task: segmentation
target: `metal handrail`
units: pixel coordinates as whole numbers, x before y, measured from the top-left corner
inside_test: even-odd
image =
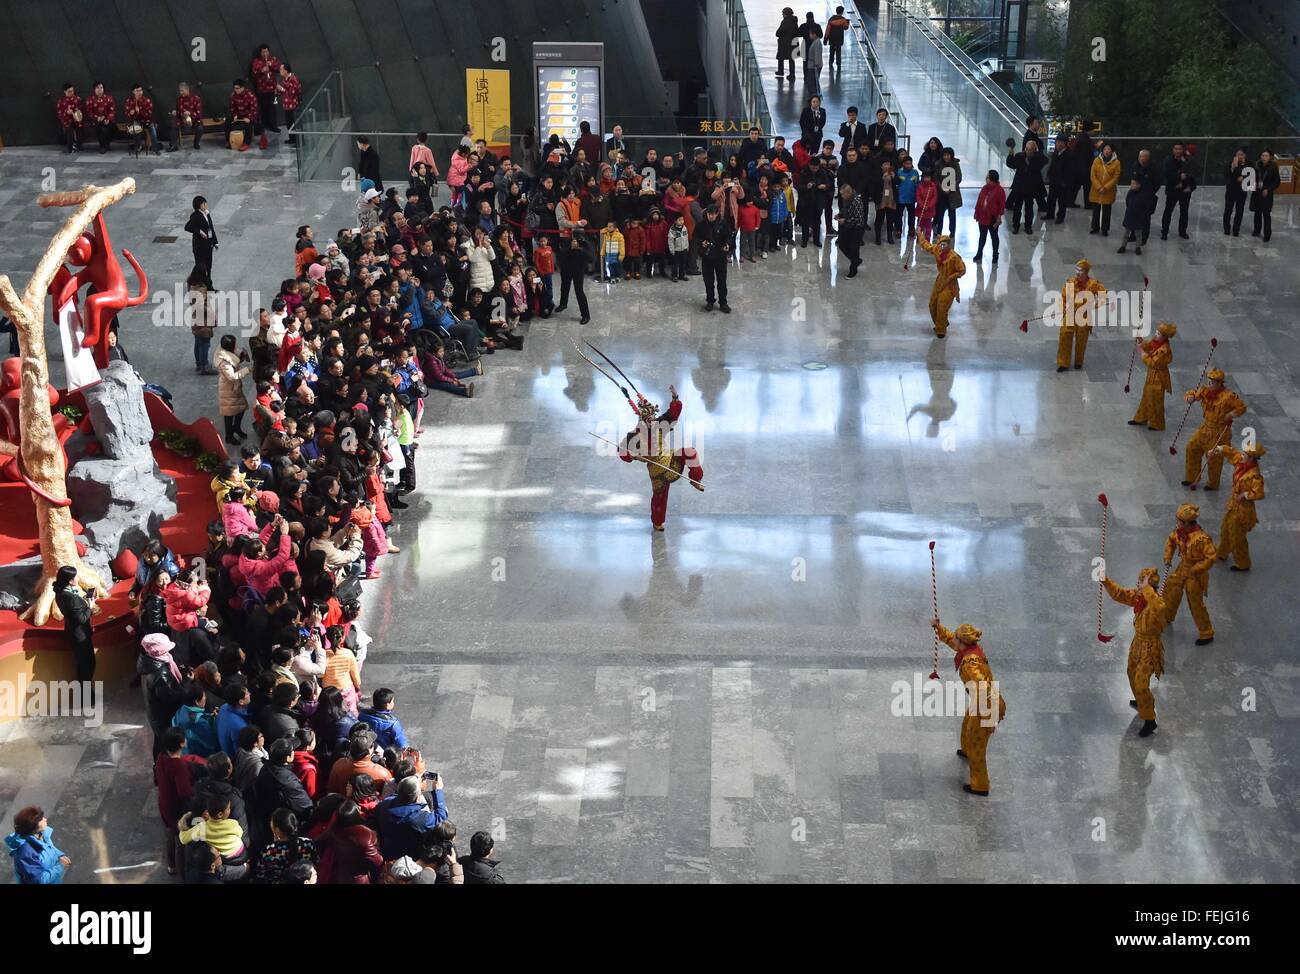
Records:
[[[1018,114],[1014,116],[1007,113],[1010,107],[1002,97],[995,98],[990,95],[990,83],[976,64],[942,32],[936,32],[929,22],[928,16],[923,17],[912,10],[916,0],[888,0],[890,6],[895,9],[913,26],[961,72],[965,75],[972,86],[1007,124],[1013,135],[1020,135],[1022,124]],[[1015,105],[1014,109],[1018,111],[1020,106]]]

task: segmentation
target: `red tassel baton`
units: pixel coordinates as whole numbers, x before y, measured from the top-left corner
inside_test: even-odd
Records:
[[[1108,644],[1115,636],[1104,634],[1102,627],[1104,580],[1098,584],[1097,607],[1097,641]],[[1100,554],[1103,570],[1105,569],[1105,545],[1107,529],[1109,504],[1105,493],[1100,493],[1097,498],[1103,507],[1101,533]]]
[[[931,565],[932,587],[932,605],[934,618],[939,618],[937,595],[937,577],[934,552],[936,541],[930,541],[929,546]],[[941,679],[937,671],[939,639],[937,631],[934,632],[933,667],[929,678],[935,680]]]
[[[1170,455],[1177,455],[1177,446],[1194,402],[1189,402],[1173,442],[1169,448]],[[1198,389],[1203,384],[1205,376],[1209,369],[1210,363],[1217,348],[1217,338],[1211,338],[1211,349],[1204,364],[1200,377],[1197,382]]]

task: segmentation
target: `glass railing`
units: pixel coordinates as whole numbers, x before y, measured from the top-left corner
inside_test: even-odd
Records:
[[[890,121],[898,135],[898,148],[910,151],[910,137],[906,115],[892,90],[877,51],[854,3],[844,3],[846,15],[851,25],[851,42],[845,45],[844,57],[848,67],[841,69],[840,85],[852,84],[859,89],[852,97],[858,104],[868,106],[863,112],[869,121],[875,120],[875,108],[884,107],[889,114]]]
[[[764,134],[772,132],[772,122],[763,85],[760,67],[753,45],[741,0],[723,0],[728,22],[728,37],[742,105],[747,118],[756,120]]]

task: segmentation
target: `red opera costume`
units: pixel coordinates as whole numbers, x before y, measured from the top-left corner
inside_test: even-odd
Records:
[[[59,123],[65,130],[81,124],[83,113],[83,104],[81,96],[74,95],[61,97],[56,106],[56,113]]]
[[[703,470],[696,449],[689,447],[675,448],[675,431],[673,427],[682,412],[682,401],[674,394],[671,403],[663,415],[657,415],[657,406],[638,394],[638,401],[634,408],[640,418],[637,428],[630,432],[619,445],[619,456],[624,462],[645,461],[652,488],[651,507],[652,526],[657,531],[663,531],[666,518],[670,485],[678,479],[684,469],[688,471],[689,480],[694,484],[702,484]]]
[[[263,94],[273,94],[276,90],[280,65],[279,59],[273,56],[263,58],[259,56],[252,61],[252,72],[254,84],[258,93]]]
[[[175,115],[182,124],[188,126],[196,122],[201,123],[203,116],[203,102],[199,95],[191,93],[184,95],[178,96],[175,109]]]

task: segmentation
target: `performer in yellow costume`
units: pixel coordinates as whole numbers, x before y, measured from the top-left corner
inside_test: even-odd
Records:
[[[1216,447],[1211,455],[1219,455],[1233,465],[1231,492],[1224,515],[1217,550],[1219,560],[1233,559],[1232,571],[1250,571],[1251,565],[1247,534],[1258,524],[1255,502],[1265,497],[1265,486],[1259,467],[1259,459],[1268,452],[1264,447],[1256,443],[1242,452],[1225,445]]]
[[[1177,328],[1173,323],[1166,322],[1158,324],[1156,337],[1140,345],[1142,359],[1147,371],[1140,402],[1134,417],[1128,421],[1128,425],[1140,425],[1145,423],[1150,430],[1161,431],[1165,429],[1164,398],[1172,389],[1169,369],[1172,359],[1171,339],[1177,334]]]
[[[1230,444],[1233,420],[1243,415],[1247,407],[1236,393],[1226,388],[1224,371],[1215,367],[1206,374],[1208,384],[1189,391],[1183,396],[1186,402],[1200,402],[1203,410],[1203,422],[1187,444],[1183,486],[1191,486],[1199,481],[1202,464],[1208,454],[1208,474],[1205,490],[1216,490],[1219,486],[1224,458],[1222,454],[1211,452],[1214,446]]]
[[[1193,504],[1182,504],[1176,514],[1179,525],[1168,537],[1164,549],[1163,561],[1166,567],[1171,564],[1174,551],[1179,553],[1179,564],[1169,575],[1165,584],[1164,600],[1166,605],[1167,624],[1172,624],[1176,616],[1185,590],[1188,605],[1198,630],[1197,646],[1213,642],[1214,632],[1204,601],[1208,591],[1209,572],[1216,560],[1216,549],[1210,537],[1198,523],[1199,507]]]
[[[1138,736],[1147,737],[1157,728],[1155,699],[1150,687],[1151,677],[1163,677],[1163,649],[1161,634],[1167,623],[1165,602],[1158,593],[1160,573],[1158,568],[1148,567],[1140,571],[1136,588],[1124,588],[1108,577],[1103,580],[1108,594],[1115,602],[1133,607],[1135,634],[1129,650],[1127,673],[1134,698],[1129,701],[1144,722]]]
[[[1090,277],[1090,261],[1083,259],[1076,263],[1076,275],[1066,281],[1062,289],[1062,319],[1056,361],[1058,373],[1069,370],[1071,362],[1071,350],[1073,346],[1073,363],[1075,370],[1083,367],[1086,348],[1093,323],[1093,311],[1105,300],[1106,288],[1097,280]]]
[[[969,761],[969,783],[963,786],[963,790],[974,795],[988,796],[990,787],[987,768],[986,753],[989,738],[1005,715],[1006,706],[979,642],[982,635],[980,630],[968,624],[961,624],[954,633],[944,627],[938,618],[933,618],[932,627],[941,641],[955,651],[954,666],[966,687],[968,700],[967,714],[963,718],[958,755]],[[991,719],[994,711],[998,714],[996,722]]]
[[[963,260],[952,248],[951,238],[946,235],[939,236],[933,244],[912,232],[921,249],[935,256],[937,273],[929,299],[929,309],[935,332],[941,338],[946,335],[949,310],[953,302],[960,300],[959,279],[967,272]]]

